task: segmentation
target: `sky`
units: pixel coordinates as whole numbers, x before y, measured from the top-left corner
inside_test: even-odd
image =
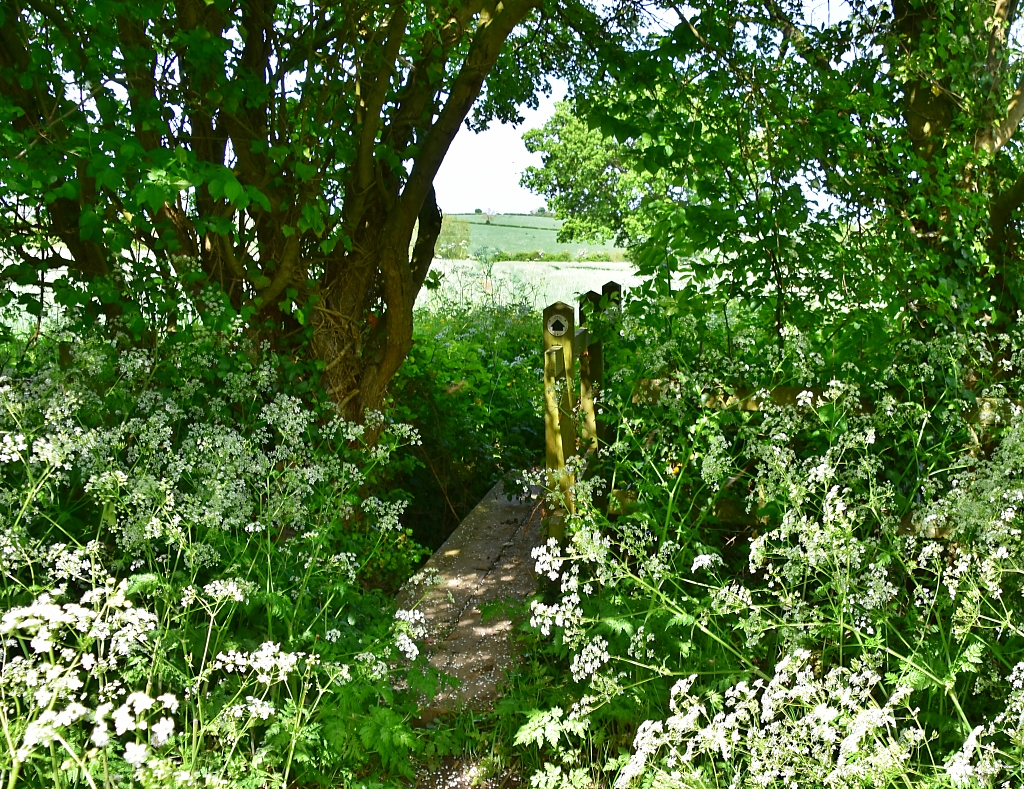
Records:
[[[494,123],[486,131],[476,134],[463,126],[454,141],[434,181],[438,204],[443,213],[471,213],[478,209],[504,213],[529,213],[544,206],[545,199],[518,185],[521,173],[529,165],[542,165],[540,154],[529,154],[521,138],[525,131],[542,126],[553,114],[555,102],[565,97],[566,85],[555,83],[552,96],[541,96],[538,110],[519,108],[525,122],[517,126]]]

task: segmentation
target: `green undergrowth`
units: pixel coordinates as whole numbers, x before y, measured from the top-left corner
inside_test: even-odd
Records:
[[[472,298],[465,292],[458,297],[432,299],[430,308],[416,312],[414,346],[391,388],[393,417],[416,428],[422,441],[409,449],[416,463],[401,467],[392,480],[409,493],[410,504],[405,517],[417,541],[435,550],[492,487],[511,472],[540,463],[543,450],[543,421],[540,413],[541,383],[540,313],[531,307],[523,291],[515,292],[499,281],[485,298]]]
[[[239,323],[214,315],[214,329],[199,321],[160,334],[9,319],[0,348],[0,631],[5,649],[0,669],[0,780],[8,787],[406,787],[446,755],[471,753],[492,764],[493,737],[468,714],[419,729],[422,705],[448,681],[425,662],[423,614],[396,608],[395,593],[490,488],[513,469],[536,465],[541,450],[539,318],[523,294],[503,284],[485,298],[439,299],[417,314],[415,344],[382,414],[368,414],[364,426],[345,422],[319,388],[317,368],[249,340]]]
[[[751,787],[1014,787],[1020,785],[1024,724],[1024,541],[1024,325],[927,326],[874,307],[825,310],[780,330],[758,306],[653,284],[629,297],[622,311],[588,324],[606,342],[605,440],[587,475],[576,476],[565,545],[550,544],[534,556],[547,588],[520,617],[520,640],[526,660],[499,705],[492,728],[503,753],[520,760],[534,787]]]
[[[417,734],[411,727],[424,694],[429,697],[440,681],[420,651],[424,622],[417,612],[395,610],[394,593],[427,553],[405,527],[405,496],[388,484],[392,466],[419,441],[415,430],[389,416],[369,415],[367,426],[344,422],[330,403],[317,397],[314,373],[234,332],[187,326],[147,344],[122,335],[40,326],[43,332],[10,340],[0,350],[0,636],[0,777],[6,787],[315,787],[408,785],[415,771],[411,760],[433,758],[462,745],[451,733]],[[380,440],[366,446],[364,430],[380,427]]]

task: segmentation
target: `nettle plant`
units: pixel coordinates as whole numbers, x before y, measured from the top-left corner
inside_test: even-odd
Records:
[[[532,602],[530,624],[565,679],[542,690],[515,743],[538,748],[533,786],[698,787],[1012,787],[1024,780],[1024,641],[1021,581],[1024,570],[1024,411],[1021,407],[1024,324],[1002,332],[951,330],[918,340],[900,327],[864,338],[884,322],[860,316],[862,354],[845,352],[825,319],[819,332],[767,330],[753,311],[734,302],[712,311],[688,314],[683,294],[652,305],[650,298],[627,304],[605,349],[612,373],[603,400],[618,433],[600,452],[597,476],[576,483],[564,546],[552,542],[535,552],[537,568],[550,582],[549,594]]]
[[[366,427],[341,420],[335,408],[290,396],[283,375],[298,375],[285,358],[248,344],[237,333],[206,331],[201,326],[181,329],[147,350],[127,341],[59,333],[27,347],[12,347],[0,383],[0,539],[2,610],[0,617],[0,772],[7,787],[250,786],[330,785],[374,773],[410,773],[409,752],[422,748],[408,728],[413,693],[429,692],[434,681],[415,643],[423,632],[414,612],[396,612],[385,594],[408,576],[422,552],[398,523],[405,502],[374,490],[374,479],[399,447],[417,442],[415,431],[371,413]],[[364,431],[381,436],[372,446],[363,442]]]

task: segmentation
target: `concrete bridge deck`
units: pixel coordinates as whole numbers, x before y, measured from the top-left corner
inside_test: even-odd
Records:
[[[544,542],[539,492],[508,501],[500,483],[494,487],[426,563],[421,575],[439,577],[441,583],[408,585],[398,594],[400,608],[416,607],[425,614],[431,665],[461,681],[460,687],[443,692],[421,714],[424,725],[449,711],[466,707],[476,710],[488,709],[497,698],[500,683],[515,660],[509,619],[500,616],[485,623],[480,610],[483,605],[507,598],[526,600],[538,587],[531,550]]]

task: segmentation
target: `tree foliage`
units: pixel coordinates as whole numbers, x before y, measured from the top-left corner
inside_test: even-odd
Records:
[[[679,199],[653,206],[657,229],[637,258],[649,273],[666,263],[725,286],[719,292],[765,299],[780,326],[810,304],[883,303],[910,316],[972,321],[983,315],[1000,321],[1021,306],[1020,247],[1024,177],[1018,128],[1024,112],[1024,85],[1016,31],[1018,4],[948,0],[862,2],[825,10],[782,0],[735,0],[665,6],[658,17],[664,24],[640,52],[610,60],[600,78],[578,88],[578,110],[591,126],[616,140],[635,171],[659,173],[681,191]],[[559,188],[562,204],[577,212],[583,184]],[[549,165],[547,184],[557,176]]]
[[[86,0],[4,0],[0,5],[0,232],[5,255],[1,277],[20,285],[51,289],[58,303],[93,315],[102,311],[130,326],[158,316],[171,322],[182,308],[210,315],[239,315],[276,344],[287,341],[318,361],[334,398],[354,416],[376,406],[411,345],[412,305],[425,279],[441,223],[431,184],[453,138],[477,101],[473,124],[516,118],[519,103],[533,101],[548,69],[587,68],[576,56],[580,37],[560,20],[565,4],[545,11],[540,0],[302,3],[285,0]],[[571,12],[577,28],[592,24],[593,13],[582,5]],[[39,311],[45,299],[22,293],[26,306]]]
[[[629,143],[620,143],[578,118],[571,102],[559,102],[551,119],[542,128],[529,130],[522,137],[529,152],[542,154],[542,167],[527,167],[521,178],[521,184],[546,198],[548,205],[562,221],[558,239],[563,242],[604,241],[614,238],[617,243],[625,244],[644,238],[650,231],[645,201],[667,196],[667,185],[663,178],[643,170],[631,161]]]

